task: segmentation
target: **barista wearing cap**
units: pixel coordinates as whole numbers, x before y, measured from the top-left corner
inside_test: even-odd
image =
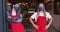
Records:
[[[22,16],[19,12],[19,3],[15,3],[17,4],[13,5],[13,7],[11,11],[9,12],[7,12],[7,18],[8,20],[11,24],[12,32],[25,32],[24,25],[23,27],[22,20]]]
[[[52,22],[52,16],[50,15],[51,14],[45,11],[45,7],[44,7],[43,3],[39,3],[37,12],[34,13],[30,18],[31,19],[29,19],[32,24],[36,29],[36,32],[49,32],[47,30],[50,26]],[[34,24],[32,19],[36,19],[35,20],[37,24]],[[47,24],[48,18],[50,21],[48,25]]]

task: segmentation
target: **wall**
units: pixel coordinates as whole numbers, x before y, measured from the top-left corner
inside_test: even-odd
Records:
[[[53,21],[52,26],[54,26],[58,31],[59,29],[59,27],[60,15],[53,14],[53,11],[49,11],[50,13],[53,17]]]

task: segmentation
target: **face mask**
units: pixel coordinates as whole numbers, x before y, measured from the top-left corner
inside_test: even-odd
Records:
[[[17,11],[20,9],[16,6],[14,6],[14,9]]]
[[[39,11],[44,11],[44,7],[39,7]]]

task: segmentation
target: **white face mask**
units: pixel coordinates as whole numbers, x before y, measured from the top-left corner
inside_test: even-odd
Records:
[[[15,16],[16,14],[16,12],[12,12],[12,16]]]

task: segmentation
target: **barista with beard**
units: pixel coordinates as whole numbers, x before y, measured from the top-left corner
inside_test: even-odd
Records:
[[[9,12],[7,12],[7,19],[11,24],[12,32],[25,32],[24,25],[23,27],[22,20],[22,16],[19,11],[19,3],[15,3],[17,4],[13,5],[13,7],[11,11]]]

